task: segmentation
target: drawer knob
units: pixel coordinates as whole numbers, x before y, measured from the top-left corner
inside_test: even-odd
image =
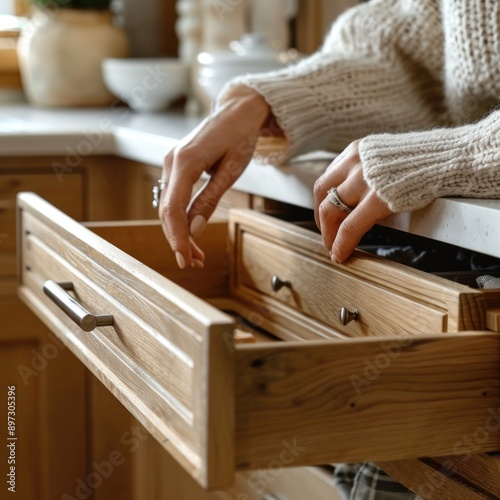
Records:
[[[291,282],[281,280],[277,275],[273,275],[271,281],[271,285],[272,289],[274,292],[278,292],[280,290],[284,287],[290,288],[292,287]]]
[[[345,307],[341,307],[339,311],[339,319],[342,325],[346,326],[347,325],[351,322],[353,321],[357,321],[359,317],[359,311],[357,310],[351,311]]]
[[[114,324],[114,319],[112,315],[93,315],[83,308],[72,296],[66,292],[74,290],[73,283],[57,283],[51,280],[44,282],[43,289],[46,295],[70,318],[84,331],[89,332],[100,326],[110,326]]]

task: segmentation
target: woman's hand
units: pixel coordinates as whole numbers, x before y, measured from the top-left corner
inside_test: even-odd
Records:
[[[164,233],[172,249],[175,253],[178,265],[182,269],[189,266],[203,267],[205,258],[201,249],[194,243],[193,238],[201,233],[223,194],[227,191],[243,172],[253,155],[259,133],[270,117],[270,108],[262,97],[252,89],[244,89],[226,101],[220,109],[206,119],[187,137],[165,157],[162,175],[162,180],[167,181],[160,198],[159,213]],[[191,200],[193,188],[204,171],[211,175],[209,180],[195,198]]]
[[[359,141],[355,141],[338,156],[316,182],[314,188],[315,210],[315,221],[321,232],[325,246],[330,250],[332,261],[337,262],[342,262],[348,258],[358,244],[364,234],[376,223],[392,213],[385,203],[380,200],[376,194],[364,181],[362,165],[359,154]],[[336,186],[338,198],[346,205],[351,208],[353,212],[348,213],[333,205],[328,199],[328,190]]]

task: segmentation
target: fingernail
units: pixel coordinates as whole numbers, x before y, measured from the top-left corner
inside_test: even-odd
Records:
[[[336,264],[340,263],[339,262],[336,256],[331,252],[330,251],[330,256],[332,263]]]
[[[177,263],[180,269],[184,269],[186,265],[186,264],[185,260],[183,256],[180,252],[176,252],[175,254]]]
[[[196,215],[191,222],[190,227],[190,233],[193,237],[197,237],[200,236],[205,228],[207,221],[205,217],[201,215]]]
[[[201,260],[195,259],[193,259],[190,264],[192,268],[197,268],[202,269],[204,268],[204,264]]]

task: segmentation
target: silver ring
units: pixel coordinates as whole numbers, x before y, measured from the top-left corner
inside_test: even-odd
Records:
[[[336,187],[331,187],[327,192],[327,200],[333,205],[341,210],[346,213],[351,213],[353,209],[341,201],[338,194],[337,189]]]
[[[152,205],[154,209],[158,209],[160,202],[161,195],[163,187],[163,186],[168,184],[168,181],[162,180],[158,180],[156,184],[153,186],[152,191],[153,197],[152,201]]]

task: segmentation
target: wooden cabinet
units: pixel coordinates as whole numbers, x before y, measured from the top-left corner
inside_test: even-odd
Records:
[[[139,426],[122,406],[66,347],[17,297],[16,232],[16,194],[21,191],[32,191],[42,196],[77,220],[106,217],[121,218],[144,216],[145,204],[131,212],[125,201],[135,179],[131,174],[140,168],[137,164],[110,157],[86,158],[74,163],[65,158],[36,156],[19,158],[1,157],[0,163],[0,379],[3,387],[16,386],[16,434],[18,438],[16,453],[16,494],[24,500],[51,500],[67,495],[87,495],[87,478],[92,481],[95,465],[109,463],[109,456],[115,451],[122,453],[124,460],[93,493],[96,500],[111,498],[113,493],[122,492],[121,499],[132,498],[130,477],[132,465],[127,443],[131,442],[129,435]],[[6,425],[0,434],[5,441]],[[142,196],[150,198],[149,191]]]
[[[83,176],[81,172],[76,171],[64,177],[64,184],[58,180],[53,170],[47,167],[27,166],[16,168],[0,168],[0,279],[3,283],[3,289],[8,282],[14,282],[16,273],[16,213],[15,206],[17,193],[26,190],[35,191],[59,208],[78,220],[82,220],[83,210]]]
[[[382,462],[456,453],[456,442],[483,425],[488,411],[499,406],[498,364],[500,335],[486,330],[486,308],[498,301],[498,294],[489,295],[359,253],[345,265],[332,265],[317,233],[249,211],[233,211],[228,225],[216,222],[205,234],[208,265],[205,270],[178,271],[157,223],[93,223],[87,229],[34,195],[24,194],[19,199],[21,247],[20,296],[164,447],[206,489],[224,489],[233,485],[236,473],[268,467],[274,460],[288,466],[367,460]],[[53,301],[77,302],[93,314],[113,315],[113,325],[94,328],[91,317],[85,332]],[[337,324],[338,307],[359,308],[359,326]],[[475,452],[496,450],[499,444],[498,434],[491,434],[476,445]],[[233,341],[241,328],[254,330],[257,343],[239,344]],[[373,291],[373,304],[345,291],[358,287]],[[332,306],[331,316],[308,299],[311,295]],[[275,268],[281,280],[290,283],[275,292],[272,285]],[[424,319],[419,330],[419,313],[430,315],[430,322]],[[390,316],[386,332],[380,318]],[[391,318],[393,296],[398,313]],[[312,263],[310,276],[305,276],[307,263]],[[148,241],[150,246],[136,245],[137,241]]]
[[[5,296],[0,296],[0,376],[6,408],[8,386],[15,386],[15,443],[14,454],[16,478],[16,495],[23,500],[59,498],[64,492],[74,490],[76,478],[85,476],[87,455],[86,424],[85,369],[68,349],[34,315],[23,303]],[[7,444],[6,423],[1,433],[4,443]]]
[[[73,488],[75,479],[84,474],[87,453],[85,409],[85,369],[74,356],[36,317],[28,308],[17,299],[16,260],[16,196],[19,191],[34,190],[79,221],[83,215],[84,183],[82,171],[78,169],[64,177],[64,182],[60,182],[49,164],[34,158],[18,161],[11,159],[2,159],[0,170],[0,378],[6,399],[8,386],[15,387],[15,414],[16,438],[14,452],[16,479],[16,492],[19,498],[30,500],[35,498],[52,499]],[[73,422],[71,433],[64,432],[67,422]],[[1,434],[5,444],[7,439],[5,425]]]

